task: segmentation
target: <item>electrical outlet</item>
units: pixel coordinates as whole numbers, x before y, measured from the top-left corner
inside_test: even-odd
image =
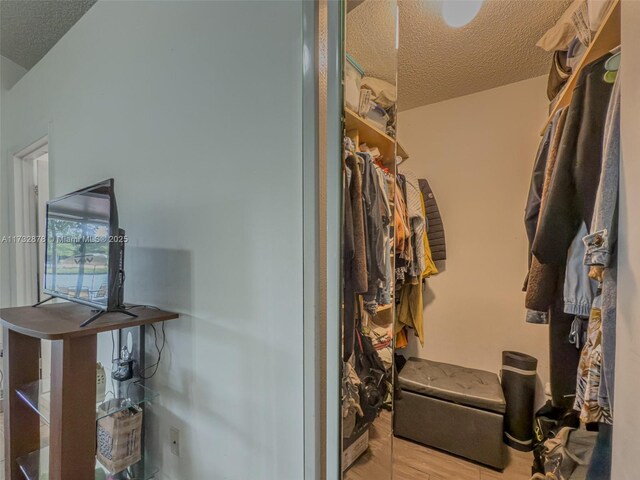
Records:
[[[170,437],[171,451],[175,456],[180,457],[180,431],[174,427],[170,427]]]

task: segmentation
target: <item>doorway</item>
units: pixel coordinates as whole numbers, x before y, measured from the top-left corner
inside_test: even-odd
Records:
[[[13,155],[14,179],[14,229],[15,267],[16,305],[25,305],[34,304],[43,298],[43,269],[45,262],[46,204],[50,197],[49,182],[49,140],[47,136],[40,139]],[[50,378],[51,346],[50,341],[42,341],[41,360],[41,379]]]

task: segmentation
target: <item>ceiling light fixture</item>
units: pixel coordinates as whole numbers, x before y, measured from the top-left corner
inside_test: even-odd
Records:
[[[466,25],[476,17],[480,10],[484,1],[485,0],[444,0],[442,3],[442,16],[445,22],[451,27],[458,28]]]

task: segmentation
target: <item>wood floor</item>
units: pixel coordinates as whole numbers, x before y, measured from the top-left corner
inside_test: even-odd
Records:
[[[499,472],[442,452],[430,449],[421,445],[391,436],[391,414],[385,410],[370,429],[369,448],[344,475],[344,480],[391,480],[390,461],[393,449],[393,480],[529,480],[532,460],[531,454],[510,450],[511,461],[504,472]],[[4,480],[4,415],[0,413],[0,480]],[[42,421],[41,432],[44,444],[48,439],[48,426]]]
[[[371,428],[369,448],[345,474],[345,480],[387,480],[392,478],[388,460],[393,449],[393,480],[530,480],[531,474],[532,455],[510,449],[510,463],[502,473],[477,464],[403,439],[395,438],[391,441],[391,413],[384,411]]]

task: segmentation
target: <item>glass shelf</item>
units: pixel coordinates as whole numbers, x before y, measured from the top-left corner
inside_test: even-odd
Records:
[[[96,420],[106,417],[118,412],[156,399],[159,395],[159,393],[146,387],[141,384],[133,382],[117,384],[116,392],[109,391],[107,395],[110,399],[96,405]],[[50,390],[49,381],[43,380],[39,380],[22,386],[16,389],[16,394],[47,423],[49,423]]]
[[[17,459],[19,467],[24,476],[25,480],[48,480],[49,476],[49,448],[47,447],[37,451],[33,452]],[[98,462],[96,462],[95,477],[96,480],[151,480],[155,475],[159,473],[159,468],[148,464],[144,459],[121,472],[112,475]]]
[[[49,419],[50,381],[46,380],[41,380],[22,385],[16,389],[16,394],[48,424],[49,424]]]
[[[137,406],[147,402],[151,402],[159,397],[159,393],[139,383],[132,382],[130,383],[121,383],[116,390],[114,397],[107,400],[102,403],[97,405],[96,418],[98,420],[129,408],[133,406]],[[111,397],[110,391],[106,396]]]

